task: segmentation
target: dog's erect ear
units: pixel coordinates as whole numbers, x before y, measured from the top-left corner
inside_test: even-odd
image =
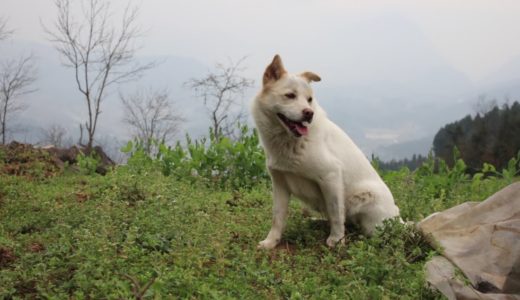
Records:
[[[264,86],[270,82],[274,82],[280,79],[287,72],[284,68],[282,61],[279,55],[275,55],[272,62],[271,63],[266,69],[263,76],[263,84]]]
[[[312,81],[317,82],[321,81],[321,78],[316,74],[312,72],[308,72],[308,71],[301,74],[299,75],[308,81],[310,83]]]

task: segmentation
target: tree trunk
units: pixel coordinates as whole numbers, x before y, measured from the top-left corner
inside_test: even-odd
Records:
[[[5,99],[5,106],[4,106],[2,114],[3,114],[2,119],[2,125],[1,123],[2,129],[1,127],[2,133],[2,145],[5,145],[6,139],[6,125],[7,121],[6,120],[7,112],[7,108],[9,99]]]

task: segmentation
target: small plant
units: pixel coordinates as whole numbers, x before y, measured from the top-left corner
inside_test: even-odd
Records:
[[[146,200],[146,192],[141,186],[137,179],[132,176],[128,182],[122,182],[119,186],[119,199],[124,202],[129,206],[136,206],[140,202]]]
[[[518,175],[520,172],[520,151],[518,151],[517,156],[512,158],[508,161],[507,167],[503,168],[501,174],[504,179],[511,183],[513,182],[514,177]]]
[[[151,168],[153,164],[153,159],[147,152],[144,145],[137,140],[129,141],[125,146],[120,149],[120,151],[130,156],[129,157],[127,162],[127,166],[131,172],[139,175],[146,171],[146,170]],[[155,141],[150,142],[154,145],[158,143]]]
[[[95,154],[86,155],[82,152],[80,152],[77,156],[77,164],[81,173],[87,175],[91,175],[95,174],[100,162],[100,161],[95,155]]]

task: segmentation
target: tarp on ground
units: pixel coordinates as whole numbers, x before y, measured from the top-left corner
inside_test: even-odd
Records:
[[[482,202],[468,202],[430,216],[425,219],[418,224],[419,229],[430,238],[432,244],[446,259],[438,257],[427,263],[426,268],[428,281],[450,299],[520,299],[520,183],[514,183],[503,189]],[[469,280],[472,285],[464,284],[455,271],[454,265],[459,268]]]

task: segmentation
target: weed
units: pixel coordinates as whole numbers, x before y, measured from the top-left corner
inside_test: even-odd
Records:
[[[243,188],[249,189],[268,178],[265,166],[265,158],[262,148],[260,147],[257,133],[246,126],[240,126],[240,137],[233,141],[225,137],[217,140],[211,134],[209,139],[192,140],[188,135],[184,147],[178,142],[173,148],[162,144],[158,144],[158,152],[150,157],[139,142],[130,142],[121,150],[131,155],[126,166],[139,175],[158,167],[164,176],[172,176],[180,180],[186,180],[192,183],[201,183],[209,187],[238,189]]]
[[[99,158],[96,157],[94,153],[87,155],[82,152],[79,152],[79,153],[76,159],[77,159],[77,164],[81,173],[87,175],[91,175],[95,174],[100,162]]]

